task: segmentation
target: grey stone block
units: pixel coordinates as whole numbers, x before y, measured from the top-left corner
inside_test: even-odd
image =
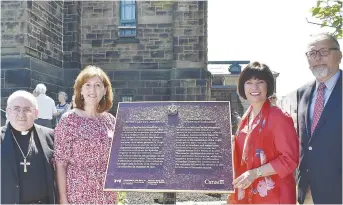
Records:
[[[146,69],[157,70],[158,68],[158,63],[130,63],[130,68],[133,69],[137,69],[148,70]]]
[[[144,100],[147,101],[161,101],[162,100],[162,96],[144,96]]]
[[[161,96],[161,100],[164,101],[170,101],[171,98],[170,95],[163,95],[165,96]]]
[[[94,48],[103,46],[102,45],[102,40],[92,40],[92,47]]]
[[[127,81],[112,81],[111,83],[113,88],[127,88],[128,86],[128,85]]]
[[[120,56],[120,52],[116,51],[106,51],[106,58],[119,58]]]
[[[160,71],[158,70],[154,71],[148,70],[144,70],[146,71],[141,71],[141,80],[169,80],[170,78],[170,72],[168,71]]]
[[[186,93],[187,91],[187,95],[200,95],[201,93],[201,88],[199,87],[188,87]]]
[[[30,66],[30,61],[29,57],[15,56],[11,56],[5,57],[7,56],[1,56],[1,71],[3,71],[3,69],[8,69],[25,68],[29,68]]]
[[[164,51],[152,51],[151,53],[151,57],[156,58],[164,58]]]
[[[137,89],[127,88],[123,88],[125,89],[116,89],[116,93],[120,95],[135,95],[137,93]]]
[[[138,94],[141,95],[152,95],[153,93],[153,89],[151,88],[138,88]]]
[[[134,96],[134,101],[143,101],[144,100],[144,96],[138,95],[140,96],[135,95],[137,96]]]
[[[179,87],[180,85],[180,80],[171,80],[171,86],[174,87]]]
[[[156,95],[169,95],[170,93],[170,88],[153,88],[153,94]]]
[[[143,56],[133,56],[132,60],[135,62],[142,62],[143,60]]]
[[[113,78],[111,79],[116,80],[139,80],[139,72],[135,71],[114,71],[113,74]]]
[[[201,77],[201,69],[195,68],[181,68],[179,69],[172,69],[171,74],[172,72],[172,79],[200,79]]]
[[[145,87],[160,87],[160,81],[146,81],[145,83]]]
[[[172,89],[174,90],[173,94],[186,94],[186,88],[180,87],[176,87]]]
[[[26,69],[15,69],[13,70],[6,70],[4,75],[5,77],[5,81],[6,87],[14,88],[15,87],[30,87],[31,83],[31,74],[30,70]]]

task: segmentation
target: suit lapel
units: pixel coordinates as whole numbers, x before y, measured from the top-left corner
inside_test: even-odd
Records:
[[[304,94],[305,106],[305,114],[306,130],[308,138],[308,139],[311,138],[311,132],[310,115],[309,117],[310,112],[310,108],[312,96],[315,88],[315,83],[317,82],[313,81],[315,82],[311,84],[305,92]]]
[[[55,203],[54,185],[53,176],[53,169],[49,159],[52,157],[52,151],[48,146],[48,142],[47,144],[46,137],[47,133],[44,133],[40,126],[37,126],[35,123],[34,126],[43,151],[45,158],[44,164],[46,172],[46,176],[48,185],[48,190],[49,195],[50,203]]]
[[[326,123],[326,119],[331,118],[332,118],[337,111],[337,107],[342,104],[342,73],[340,70],[340,76],[329,98],[325,106],[322,114],[314,131],[313,136],[310,140],[311,141],[313,137],[317,134],[319,129]]]
[[[38,138],[42,147],[42,151],[43,150],[46,161],[49,163],[49,157],[51,150],[49,148],[47,143],[45,134],[40,127],[35,124],[34,125],[35,129],[38,136]]]
[[[2,154],[1,152],[2,162],[2,160],[7,162],[9,167],[12,169],[12,172],[16,181],[20,178],[18,178],[18,173],[15,155],[13,144],[12,135],[11,131],[7,124],[4,128],[3,126],[2,134],[4,134],[3,141],[1,147]],[[4,166],[3,163],[2,166]]]

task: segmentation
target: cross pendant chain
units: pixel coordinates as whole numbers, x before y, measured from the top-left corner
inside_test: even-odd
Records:
[[[26,158],[24,158],[24,162],[19,162],[21,163],[19,164],[24,166],[24,172],[27,172],[27,166],[30,165],[30,162],[28,162],[27,163]]]
[[[27,162],[26,159],[29,155],[31,150],[31,146],[30,145],[32,144],[33,138],[33,131],[31,132],[31,136],[29,142],[27,155],[25,156],[21,148],[14,135],[12,131],[13,130],[11,130],[13,138],[15,141],[24,159],[24,162],[19,162],[21,163],[19,164],[24,166],[24,173],[28,172],[27,171],[27,166],[30,165],[30,162]]]

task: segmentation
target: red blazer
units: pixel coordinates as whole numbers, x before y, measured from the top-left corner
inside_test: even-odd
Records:
[[[250,149],[246,161],[242,162],[242,155],[245,139],[247,135],[247,120],[244,119],[249,115],[250,108],[243,118],[239,130],[233,140],[233,163],[234,179],[238,177],[246,171],[259,167],[264,164],[269,163],[273,167],[277,174],[266,177],[257,178],[247,189],[235,189],[235,193],[230,195],[227,202],[230,204],[238,203],[247,204],[251,203],[256,204],[296,204],[296,187],[294,173],[299,161],[299,142],[293,122],[292,118],[277,107],[269,107],[269,102],[264,108],[267,109],[266,116],[267,122],[261,126],[254,129],[259,129],[251,132],[249,143]]]

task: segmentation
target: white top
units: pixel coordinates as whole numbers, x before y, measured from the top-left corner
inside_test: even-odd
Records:
[[[53,119],[53,115],[57,112],[54,100],[45,94],[40,94],[40,95],[36,97],[38,104],[38,118],[43,119],[49,119],[49,120]]]

